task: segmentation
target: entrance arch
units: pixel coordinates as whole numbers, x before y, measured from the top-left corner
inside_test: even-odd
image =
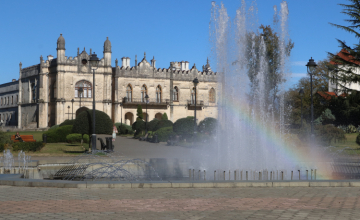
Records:
[[[162,113],[156,113],[155,116],[156,119],[161,120],[162,118]]]
[[[125,119],[126,123],[128,121],[131,123],[129,125],[131,126],[132,125],[134,121],[134,117],[132,113],[131,112],[127,112],[125,115]]]

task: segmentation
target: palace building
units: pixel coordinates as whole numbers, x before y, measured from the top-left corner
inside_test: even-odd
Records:
[[[137,106],[141,104],[144,114],[144,118],[148,117],[148,122],[154,118],[160,118],[165,112],[173,122],[180,118],[194,115],[195,103],[195,89],[192,81],[197,77],[199,81],[196,91],[196,109],[198,122],[207,117],[217,118],[217,94],[219,90],[217,80],[217,73],[212,71],[208,61],[201,71],[197,70],[195,63],[190,69],[188,61],[171,62],[169,68],[156,68],[156,61],[154,57],[148,62],[145,52],[140,62],[135,58],[134,66],[130,66],[130,57],[121,57],[121,66],[116,58],[114,68],[111,64],[112,58],[111,41],[107,38],[104,43],[103,58],[101,58],[98,67],[95,71],[95,92],[93,92],[93,72],[88,61],[92,53],[91,48],[89,55],[84,49],[81,53],[78,47],[76,57],[65,56],[65,39],[61,34],[57,41],[57,58],[49,55],[46,60],[41,56],[38,64],[23,68],[20,61],[19,68],[19,79],[0,85],[0,122],[2,126],[16,126],[20,128],[44,128],[59,124],[65,120],[75,118],[78,113],[86,108],[92,109],[93,98],[95,94],[96,109],[105,112],[115,122],[122,122],[131,125],[136,119]],[[149,95],[149,101],[146,105],[145,95]]]

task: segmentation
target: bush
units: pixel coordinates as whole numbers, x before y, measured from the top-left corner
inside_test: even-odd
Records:
[[[358,136],[357,134],[356,142],[359,146],[360,144],[360,133]]]
[[[165,120],[158,121],[160,122],[156,125],[155,130],[155,131],[162,128],[167,127],[173,127],[173,122],[169,120],[163,119]]]
[[[346,129],[346,133],[356,133],[357,132],[357,128],[353,125],[352,124],[348,125]]]
[[[132,134],[134,133],[131,126],[124,124],[121,125],[121,123],[118,127],[117,125],[118,129],[118,135],[125,134]]]
[[[316,132],[316,136],[318,140],[319,144],[331,145],[331,141],[337,142],[346,140],[345,133],[343,130],[336,127],[330,124],[326,124],[328,125],[318,126],[317,127]]]
[[[12,143],[11,138],[11,136],[0,130],[0,152],[1,152],[5,149],[5,145],[8,145]]]
[[[66,141],[69,143],[81,143],[81,139],[83,138],[83,144],[84,143],[89,143],[89,135],[85,134],[84,135],[82,138],[82,135],[80,134],[70,134],[66,136]]]
[[[92,134],[92,110],[87,110],[79,114],[75,120],[73,128],[72,133],[87,134]],[[101,111],[97,110],[95,110],[95,133],[98,134],[112,134],[113,126],[112,120],[110,118],[107,114]]]
[[[161,120],[168,120],[168,117],[166,113],[162,114]]]
[[[31,152],[40,151],[45,145],[45,143],[38,141],[36,142],[19,142],[13,143],[13,151],[21,151],[19,150],[26,151],[33,151]]]
[[[59,127],[59,125],[55,125],[49,128],[49,130],[51,130],[55,129]]]
[[[43,133],[47,135],[47,143],[51,143],[66,142],[66,136],[72,133],[73,126],[71,125],[64,125],[66,126],[59,127],[55,129],[49,130]]]
[[[145,122],[142,120],[137,120],[137,121],[133,123],[132,128],[132,130],[136,131],[135,132],[134,136],[136,137],[143,134],[142,133],[144,130],[145,132]]]
[[[173,131],[173,127],[163,127],[165,128],[161,128],[154,133],[158,135],[158,140],[162,142],[166,142],[169,138],[171,135],[175,135],[175,133]]]
[[[183,118],[179,119],[174,123],[173,127],[173,131],[177,134],[182,136],[185,138],[191,137],[193,135],[194,131],[194,117],[186,117],[188,118]]]
[[[147,130],[150,131],[154,131],[158,130],[156,128],[160,121],[161,120],[159,120],[155,118],[154,119],[147,123]]]
[[[198,128],[200,133],[214,134],[216,132],[217,124],[218,123],[217,119],[209,117],[206,118],[200,122]]]
[[[59,127],[67,125],[74,125],[75,120],[66,120],[60,124]]]

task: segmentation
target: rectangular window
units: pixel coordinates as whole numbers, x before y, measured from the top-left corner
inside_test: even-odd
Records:
[[[91,97],[92,93],[91,95],[91,90],[88,90],[88,97],[91,98],[92,96]]]
[[[75,92],[75,96],[77,99],[78,95],[78,89],[76,87]]]

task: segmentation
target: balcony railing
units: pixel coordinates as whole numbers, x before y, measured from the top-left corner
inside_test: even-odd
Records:
[[[204,105],[204,101],[202,100],[196,100],[196,105],[199,106],[203,106]],[[195,101],[193,100],[187,100],[187,104],[190,105],[195,105]]]
[[[137,108],[138,105],[142,105],[142,108],[145,108],[146,102],[146,100],[142,99],[133,99],[135,98],[129,99],[125,97],[124,99],[123,97],[123,106],[129,108]],[[169,104],[170,106],[170,101],[169,99],[161,100],[151,100],[151,98],[147,104],[147,107],[150,109],[154,108],[155,109],[166,109]]]

